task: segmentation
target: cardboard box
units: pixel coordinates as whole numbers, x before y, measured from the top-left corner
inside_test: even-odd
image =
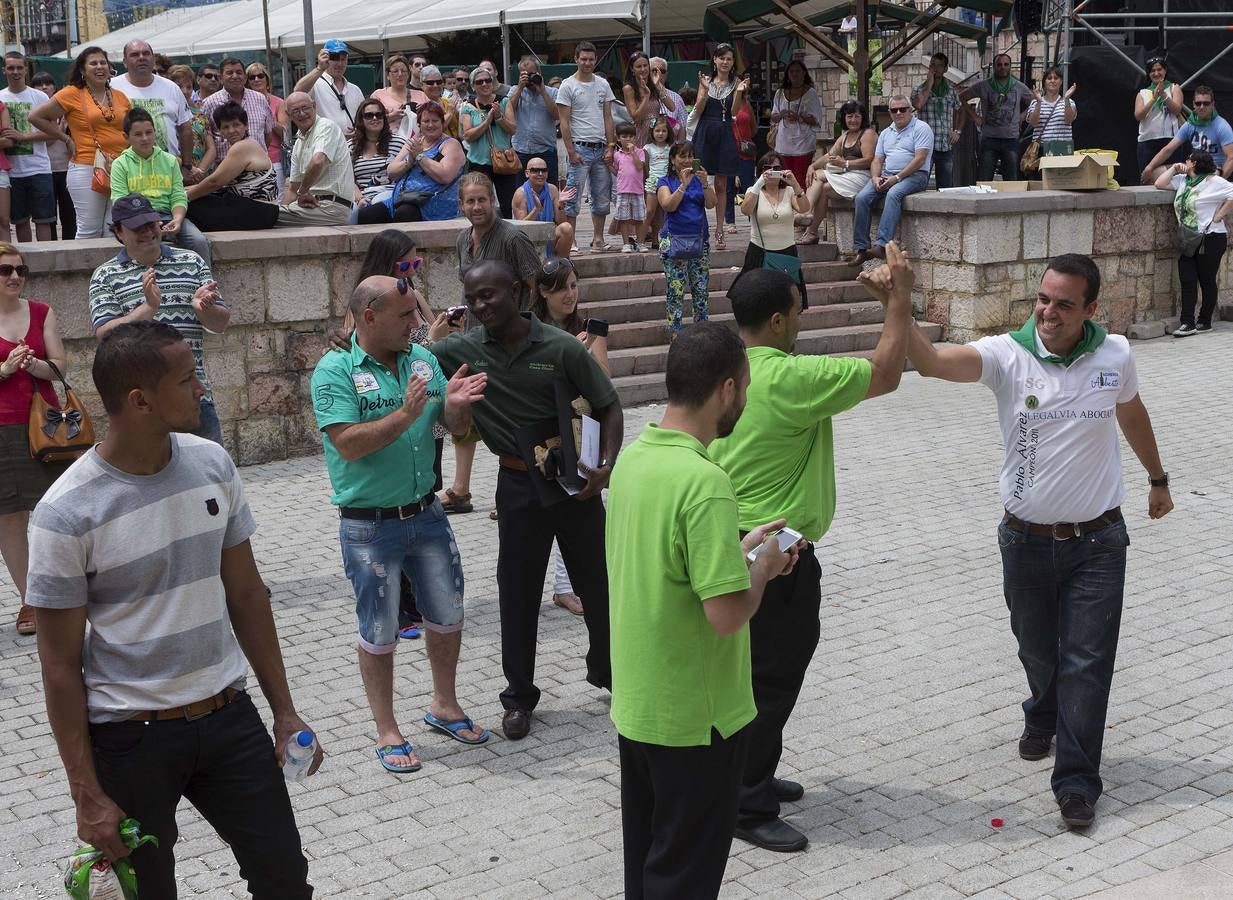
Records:
[[[1109,167],[1116,165],[1117,161],[1113,156],[1098,153],[1092,154],[1041,157],[1040,166],[1045,190],[1103,190],[1107,188],[1109,176]]]
[[[976,182],[980,186],[990,187],[997,192],[1016,193],[1043,189],[1043,184],[1039,181],[989,181],[985,182]]]

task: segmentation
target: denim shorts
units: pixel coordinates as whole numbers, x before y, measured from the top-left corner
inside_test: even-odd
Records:
[[[12,177],[10,185],[11,224],[20,224],[32,220],[37,224],[56,223],[56,211],[53,180],[50,172],[22,177]]]
[[[354,588],[360,648],[374,654],[392,653],[399,639],[400,575],[405,572],[412,586],[425,628],[442,634],[462,630],[464,579],[458,547],[441,503],[435,500],[431,507],[406,519],[384,518],[377,520],[341,518],[339,532],[345,573]]]

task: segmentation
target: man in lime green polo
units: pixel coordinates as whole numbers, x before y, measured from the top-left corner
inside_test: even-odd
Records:
[[[783,733],[820,637],[821,570],[812,546],[828,529],[835,511],[834,449],[831,418],[869,398],[895,391],[902,373],[911,322],[912,271],[893,242],[886,248],[890,264],[865,277],[888,283],[892,275],[895,288],[887,303],[884,327],[872,359],[790,355],[800,329],[798,287],[787,275],[771,269],[749,270],[728,291],[752,372],[748,409],[731,435],[714,443],[710,455],[730,475],[739,503],[741,529],[748,530],[767,519],[782,517],[809,541],[794,572],[769,583],[761,608],[750,623],[754,694],[758,712],[749,732],[736,836],[767,850],[789,852],[804,849],[808,837],[780,818],[780,802],[801,799],[802,785],[774,777],[782,752]]]
[[[666,375],[669,405],[660,424],[648,424],[639,438],[619,457],[610,481],[606,550],[610,588],[613,718],[619,737],[626,896],[644,898],[715,897],[719,891],[733,835],[743,760],[743,732],[756,713],[751,683],[748,621],[756,611],[768,580],[791,572],[798,548],[783,553],[769,531],[782,525],[782,520],[754,528],[743,542],[738,533],[738,503],[728,476],[708,457],[707,445],[732,431],[744,407],[750,374],[741,340],[723,325],[700,322],[681,331],[669,350]],[[753,565],[747,564],[746,552],[759,550]]]
[[[463,572],[455,538],[435,493],[433,422],[440,421],[453,433],[465,433],[471,425],[471,404],[483,399],[487,375],[467,376],[465,365],[448,382],[431,352],[407,341],[417,317],[415,299],[405,280],[375,275],[358,284],[350,300],[356,327],[348,352],[324,354],[313,372],[311,387],[314,410],[322,434],[326,462],[341,520],[339,532],[344,566],[356,596],[359,668],[377,729],[377,756],[385,770],[400,773],[417,771],[422,765],[411,743],[403,735],[393,710],[393,655],[399,636],[400,575],[405,571],[411,581],[423,621],[433,682],[432,701],[424,718],[426,724],[465,744],[482,743],[489,735],[464,714],[454,691],[463,624]]]

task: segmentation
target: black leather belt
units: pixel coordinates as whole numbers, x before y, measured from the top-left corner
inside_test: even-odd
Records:
[[[436,500],[435,493],[430,492],[419,500],[406,505],[382,508],[358,508],[340,507],[339,512],[341,518],[377,521],[387,518],[407,519],[431,507]]]
[[[607,145],[603,142],[589,142],[576,140],[572,142],[577,146],[580,146],[590,148],[605,148]]]
[[[1020,532],[1037,536],[1046,536],[1061,541],[1080,537],[1124,520],[1119,507],[1114,507],[1095,519],[1079,523],[1068,523],[1040,524],[1027,522],[1016,517],[1007,511],[1002,522],[1012,529]]]

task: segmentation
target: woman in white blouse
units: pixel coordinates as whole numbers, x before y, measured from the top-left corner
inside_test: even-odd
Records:
[[[816,149],[816,138],[823,116],[822,105],[805,65],[799,60],[793,60],[786,68],[781,88],[775,94],[770,118],[776,130],[773,150],[782,157],[783,162],[793,173],[800,184],[805,184],[807,171]]]
[[[792,171],[786,167],[781,154],[771,151],[762,156],[757,165],[758,177],[746,192],[741,204],[742,213],[750,219],[750,238],[741,272],[764,267],[778,268],[797,280],[803,309],[808,306],[805,284],[799,261],[793,224],[795,215],[809,212],[809,203],[803,188]]]
[[[1138,123],[1137,159],[1140,171],[1146,170],[1148,163],[1174,138],[1179,126],[1179,117],[1185,116],[1182,88],[1167,79],[1167,63],[1163,57],[1154,57],[1147,62],[1149,85],[1138,92],[1135,102],[1134,115]]]

